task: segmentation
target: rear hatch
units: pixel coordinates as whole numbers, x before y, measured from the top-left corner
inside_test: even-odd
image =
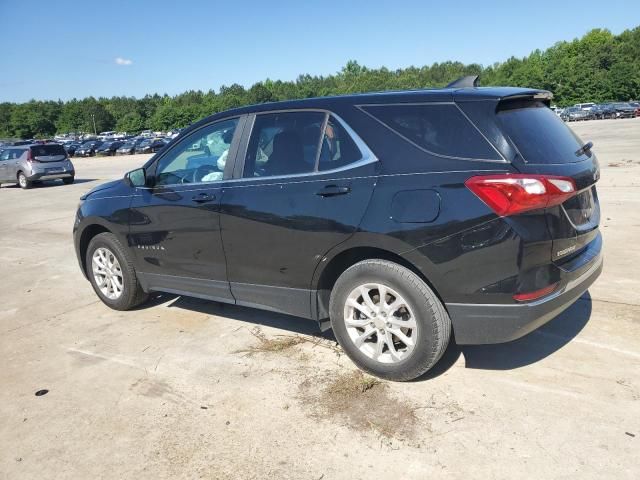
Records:
[[[53,162],[59,162],[64,160],[68,157],[66,151],[62,145],[54,144],[45,144],[30,147],[31,157],[35,161],[44,163]]]
[[[565,177],[569,177],[574,180],[577,193],[562,204],[548,208],[546,218],[552,241],[552,261],[560,265],[574,258],[585,249],[588,244],[597,237],[600,218],[599,202],[595,185],[600,175],[598,162],[590,148],[584,148],[585,144],[562,120],[549,109],[547,103],[533,97],[504,100],[499,103],[496,110],[497,124],[503,134],[515,148],[511,156],[512,165],[522,173]]]

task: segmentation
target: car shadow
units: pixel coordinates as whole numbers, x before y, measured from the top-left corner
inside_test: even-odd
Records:
[[[453,336],[447,349],[438,363],[431,370],[413,381],[424,381],[438,377],[450,369],[462,355],[465,362],[465,368],[492,370],[510,370],[520,368],[537,362],[559,350],[577,336],[587,323],[591,315],[592,303],[590,295],[587,291],[582,297],[566,310],[549,322],[525,336],[521,338],[508,343],[488,345],[457,345]]]
[[[64,184],[61,180],[46,180],[34,184],[32,188],[56,187],[59,186],[69,186]],[[91,182],[95,181],[100,179],[90,178],[75,178],[73,184],[79,184]]]
[[[579,334],[588,322],[592,311],[592,299],[587,291],[579,300],[551,321],[522,338],[505,344],[469,346],[462,346],[461,349],[465,359],[465,367],[469,368],[493,370],[509,370],[519,368],[537,362],[559,350]]]
[[[510,370],[520,368],[538,362],[562,348],[580,333],[590,319],[592,308],[592,301],[588,291],[582,297],[566,310],[545,325],[523,337],[508,343],[490,345],[458,346],[453,335],[443,356],[433,368],[414,381],[418,382],[433,379],[445,373],[463,356],[466,368],[492,370]],[[139,308],[148,308],[170,301],[168,308],[179,308],[254,324],[258,326],[266,326],[287,330],[296,334],[307,335],[335,342],[336,340],[331,330],[320,332],[317,322],[293,316],[246,307],[167,294],[154,294],[149,301]]]
[[[67,186],[60,180],[46,180],[42,181],[38,181],[32,184],[32,189]],[[100,179],[92,178],[76,178],[73,184],[80,184],[84,183],[93,182]],[[20,189],[20,186],[16,183],[17,184],[3,185],[0,187],[4,188],[9,188]]]
[[[195,298],[178,296],[167,306],[170,308],[179,308],[209,315],[213,315],[254,324],[258,326],[264,326],[277,328],[290,331],[297,334],[319,337],[335,341],[335,339],[330,331],[324,333],[320,332],[317,322],[299,317],[247,307],[206,300],[202,300]],[[166,297],[163,299],[157,299],[158,303],[164,303],[170,298]]]

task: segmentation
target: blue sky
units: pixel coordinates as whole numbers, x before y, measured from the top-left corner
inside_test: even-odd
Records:
[[[534,2],[461,0],[432,2],[426,1],[295,0],[245,1],[189,0],[182,1],[142,0],[96,2],[61,0],[0,0],[0,22],[2,29],[0,44],[0,101],[26,101],[30,99],[67,99],[75,97],[124,95],[140,97],[147,93],[175,94],[191,89],[208,90],[235,83],[247,86],[265,78],[291,80],[301,73],[327,75],[336,72],[351,58],[366,66],[396,68],[450,60],[487,65],[514,56],[523,57],[536,48],[545,49],[560,40],[571,40],[596,27],[607,28],[616,33],[640,25],[640,2],[628,0],[539,1]]]

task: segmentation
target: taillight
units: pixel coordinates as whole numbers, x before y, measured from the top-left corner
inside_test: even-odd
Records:
[[[466,186],[495,212],[500,216],[508,216],[532,210],[541,209],[560,204],[576,194],[576,187],[573,179],[566,177],[520,174],[503,174],[499,175],[479,176],[470,177],[465,183]]]
[[[559,283],[555,283],[548,286],[538,290],[530,292],[520,293],[513,295],[513,298],[517,301],[531,301],[540,298],[549,294],[553,292]]]
[[[40,163],[39,161],[34,158],[31,150],[29,149],[27,152],[27,162],[32,163]]]

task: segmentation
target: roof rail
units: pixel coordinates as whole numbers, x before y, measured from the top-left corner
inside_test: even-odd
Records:
[[[479,75],[472,75],[470,76],[463,76],[448,84],[445,88],[461,88],[474,87],[478,87],[478,83]]]

